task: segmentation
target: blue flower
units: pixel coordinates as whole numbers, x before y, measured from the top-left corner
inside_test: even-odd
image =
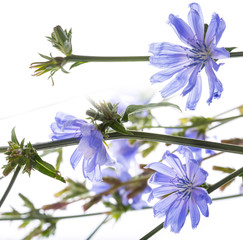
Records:
[[[150,183],[158,185],[160,187],[153,188],[149,198],[149,201],[155,197],[161,199],[153,206],[154,216],[157,217],[161,217],[166,216],[164,227],[171,226],[171,232],[179,233],[185,222],[188,211],[190,213],[192,228],[196,228],[200,220],[200,210],[203,215],[207,217],[209,216],[208,205],[212,203],[212,201],[205,189],[198,186],[204,183],[208,175],[207,172],[200,168],[197,161],[193,159],[191,151],[185,147],[183,153],[186,160],[186,165],[183,165],[178,157],[168,151],[166,151],[163,157],[171,167],[159,162],[150,164],[146,167],[157,171],[150,177]]]
[[[56,115],[55,120],[56,122],[51,124],[51,129],[53,133],[51,137],[52,141],[71,138],[76,138],[81,139],[78,146],[72,155],[70,161],[74,170],[82,158],[83,160],[83,173],[84,177],[92,181],[102,181],[101,166],[105,165],[109,166],[114,164],[114,162],[107,152],[105,147],[103,143],[103,137],[100,131],[97,130],[93,124],[90,124],[85,121],[58,111]]]
[[[208,78],[210,96],[207,101],[208,105],[212,102],[213,98],[220,98],[223,88],[222,84],[215,74],[214,69],[216,72],[221,64],[217,64],[214,59],[228,58],[231,54],[223,48],[218,48],[217,45],[225,29],[226,25],[223,19],[218,16],[218,14],[213,14],[212,19],[207,29],[205,29],[203,15],[199,4],[195,3],[189,4],[190,10],[188,16],[189,25],[180,18],[171,14],[169,16],[169,23],[172,27],[181,41],[190,47],[190,48],[165,42],[161,43],[152,43],[150,46],[150,51],[154,56],[150,56],[150,63],[155,66],[164,69],[151,77],[151,83],[161,83],[173,77],[174,77],[160,92],[163,98],[168,97],[183,88],[182,96],[188,95],[186,107],[191,110],[194,110],[201,96],[202,82],[200,72],[204,67]]]

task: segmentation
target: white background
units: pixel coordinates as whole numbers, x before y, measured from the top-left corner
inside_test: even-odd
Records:
[[[1,37],[0,39],[1,53],[0,110],[0,145],[5,147],[10,139],[11,128],[15,127],[19,139],[25,138],[33,143],[49,141],[50,125],[54,120],[56,112],[63,111],[81,118],[85,118],[85,112],[89,106],[85,96],[90,96],[96,100],[108,100],[115,95],[125,99],[121,93],[128,89],[134,96],[139,95],[141,91],[149,91],[157,93],[156,101],[162,100],[157,92],[162,88],[158,85],[151,86],[149,79],[152,74],[159,70],[145,62],[135,63],[89,63],[73,69],[67,74],[60,72],[54,75],[55,86],[52,86],[47,74],[40,77],[32,76],[33,70],[28,67],[33,62],[42,60],[38,53],[55,56],[60,55],[51,45],[44,36],[50,36],[54,26],[59,25],[66,29],[72,28],[73,34],[73,53],[81,55],[115,56],[124,55],[132,56],[141,55],[148,55],[149,43],[167,41],[177,44],[181,44],[173,30],[167,23],[168,15],[172,13],[186,20],[190,1],[172,0],[168,1],[160,0],[139,1],[135,0],[97,0],[81,1],[45,0],[40,1],[26,0],[10,0],[0,2]],[[176,124],[179,117],[195,115],[212,116],[243,103],[242,99],[243,79],[242,74],[243,58],[224,60],[225,65],[221,67],[217,75],[223,83],[224,91],[220,100],[215,100],[209,107],[206,103],[209,94],[206,75],[202,75],[203,79],[203,95],[195,112],[184,111],[185,99],[178,97],[172,100],[181,106],[183,113],[181,114],[173,110],[165,109],[156,110],[156,115],[167,125]],[[210,207],[210,218],[202,218],[196,231],[191,229],[189,217],[180,234],[171,233],[169,229],[164,229],[150,239],[203,239],[207,238],[228,239],[233,236],[240,238],[242,234],[242,198],[214,202]],[[9,211],[11,206],[23,211],[18,195],[19,191],[33,201],[37,207],[56,201],[53,194],[65,187],[63,183],[51,179],[34,171],[30,178],[25,174],[20,174],[12,190],[0,211]],[[202,6],[205,22],[210,23],[212,13],[216,12],[226,21],[227,27],[218,46],[231,47],[238,47],[238,51],[243,51],[242,9],[240,0],[225,1],[215,0],[211,1],[197,1]],[[163,219],[154,219],[151,209],[125,214],[117,223],[113,221],[107,224],[92,239],[139,239],[163,221]],[[103,216],[60,221],[57,226],[56,234],[49,239],[85,239],[102,220]],[[237,168],[242,166],[242,156],[231,154],[224,155],[208,161],[203,165],[204,169],[211,173],[208,180],[212,184],[226,175],[210,171],[213,164]],[[217,135],[217,140],[243,136],[242,120],[237,120],[212,132],[211,136]],[[0,240],[14,240],[23,238],[28,231],[16,229],[20,222],[0,222]],[[74,172],[69,163],[69,158],[75,147],[69,147],[64,150],[64,163],[61,169],[62,176],[82,181],[82,174],[80,166]],[[216,191],[211,195],[214,197],[239,193],[240,179],[224,192]],[[77,204],[60,214],[82,214],[81,204]],[[0,195],[2,195],[12,176],[0,181]],[[162,155],[166,148],[162,143],[158,151],[158,156]],[[56,156],[49,156],[46,160],[54,163]],[[4,155],[0,154],[1,165],[5,163]],[[100,211],[97,205],[90,212]],[[237,110],[231,114],[238,114]]]

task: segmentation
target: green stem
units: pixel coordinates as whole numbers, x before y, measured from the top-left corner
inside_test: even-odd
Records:
[[[230,55],[231,59],[233,57],[243,57],[243,52],[231,52]]]
[[[89,56],[75,55],[71,55],[69,56],[68,56],[64,59],[68,62],[123,62],[140,61],[149,61],[149,57],[151,56]]]
[[[221,186],[225,184],[239,175],[243,173],[243,167],[239,169],[234,172],[221,180],[213,185],[207,189],[207,190],[209,194],[217,189]]]
[[[153,236],[155,234],[159,231],[164,227],[164,222],[163,222],[160,224],[155,228],[140,239],[141,240],[146,240]]]
[[[101,227],[105,222],[106,224],[107,219],[108,221],[109,216],[106,216],[105,218],[96,228],[86,240],[90,240],[94,235]]]
[[[193,139],[182,137],[152,133],[132,131],[128,131],[133,134],[126,135],[116,132],[108,133],[104,138],[104,140],[125,139],[129,139],[160,142],[171,144],[183,145],[201,148],[208,149],[239,154],[243,154],[243,147],[234,145],[214,142],[202,140]],[[79,144],[79,138],[71,138],[67,139],[50,142],[43,143],[37,144],[33,144],[33,147],[37,150],[43,150],[53,148],[63,147],[73,145]],[[0,147],[0,153],[6,151],[8,147]]]
[[[51,216],[47,216],[43,215],[31,217],[12,217],[0,218],[0,221],[18,221],[23,220],[21,221],[30,220],[52,220],[57,220],[77,218],[88,217],[96,216],[101,215],[110,215],[116,212],[112,212],[108,211],[106,212],[102,212],[86,214],[77,215],[63,216],[55,217]],[[243,194],[234,194],[236,195],[223,196],[225,197],[212,198],[212,201],[214,201],[228,199],[240,197],[243,197]],[[143,208],[138,210],[136,209],[130,209],[130,211],[136,211],[152,209],[152,207],[145,207]],[[27,212],[26,214],[28,214]]]
[[[243,196],[243,194],[237,194],[235,195],[226,196],[222,197],[215,198],[211,199],[214,201],[228,199],[234,198],[241,197]]]
[[[5,192],[0,201],[0,208],[8,195],[17,177],[21,169],[20,165],[19,167],[18,165],[11,180]]]
[[[111,214],[111,212],[100,212],[96,213],[85,214],[77,215],[63,216],[55,217],[42,215],[38,216],[28,217],[16,217],[0,218],[0,221],[5,221],[9,220],[13,221],[24,220],[34,220],[38,219],[43,220],[55,220],[68,219],[75,218],[88,217],[93,216],[102,215],[106,214],[107,215]]]

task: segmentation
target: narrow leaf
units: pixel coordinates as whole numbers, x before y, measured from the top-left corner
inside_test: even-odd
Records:
[[[122,121],[127,123],[129,115],[132,114],[140,112],[149,110],[154,108],[161,107],[172,107],[178,109],[180,111],[182,110],[177,105],[167,102],[162,102],[158,103],[152,103],[144,105],[129,105],[126,109],[123,115]]]
[[[87,62],[75,62],[77,63],[72,64],[69,70],[71,70],[71,69],[85,63]]]
[[[118,132],[125,134],[132,135],[132,133],[127,131],[123,125],[123,124],[116,121],[115,121],[110,124],[109,125],[112,129]]]
[[[11,132],[11,141],[18,145],[19,145],[19,143],[17,139],[17,137],[15,131],[15,127],[14,127]]]
[[[36,162],[35,169],[44,174],[50,177],[55,178],[65,183],[65,182],[64,178],[60,176],[58,171],[50,164],[44,161],[38,156],[35,160]]]
[[[35,206],[34,205],[28,198],[23,195],[24,194],[19,193],[20,198],[24,201],[24,206],[25,206],[32,210],[35,210]]]

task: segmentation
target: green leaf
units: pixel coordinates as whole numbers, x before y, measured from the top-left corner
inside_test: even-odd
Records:
[[[77,62],[73,64],[72,64],[69,70],[71,70],[73,68],[85,63],[88,63],[86,62]]]
[[[32,210],[35,210],[35,206],[34,205],[28,198],[23,195],[24,194],[19,193],[19,195],[24,202],[24,206],[25,206]]]
[[[15,127],[14,127],[11,132],[11,141],[18,145],[19,145],[19,143],[17,139],[17,137],[15,131]]]
[[[50,177],[55,178],[65,183],[66,182],[63,177],[60,176],[58,171],[50,164],[44,161],[38,156],[36,156],[36,160],[35,158],[36,164],[34,168],[40,172]]]
[[[122,121],[127,123],[129,115],[132,114],[140,112],[149,110],[154,108],[161,107],[172,107],[178,109],[180,111],[182,110],[176,105],[168,102],[162,101],[164,102],[156,103],[152,103],[144,105],[129,105],[126,109],[123,115]]]

